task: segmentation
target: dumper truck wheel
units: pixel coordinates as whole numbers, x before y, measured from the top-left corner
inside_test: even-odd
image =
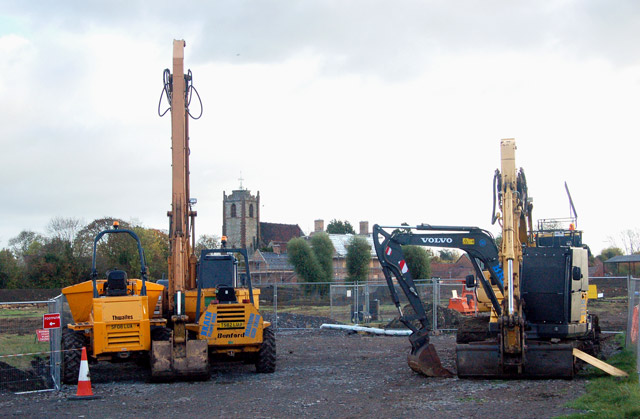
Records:
[[[61,375],[62,379],[65,384],[77,384],[82,352],[80,351],[84,345],[84,337],[82,332],[76,332],[65,328],[62,332],[62,350],[63,348]]]
[[[275,372],[276,366],[276,344],[274,332],[271,327],[268,327],[263,330],[263,342],[260,348],[255,365],[256,365],[256,372],[261,373],[271,373]]]

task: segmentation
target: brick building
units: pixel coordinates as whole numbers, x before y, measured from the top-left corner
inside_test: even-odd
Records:
[[[475,275],[475,271],[471,262],[467,254],[462,254],[455,263],[439,263],[431,262],[431,275],[433,278],[450,279],[460,279],[464,278],[468,275]]]
[[[328,234],[334,248],[333,264],[334,274],[334,282],[341,282],[347,278],[346,262],[347,246],[354,235],[350,234]],[[368,221],[363,221],[359,223],[360,230],[357,235],[366,239],[370,247],[371,257],[369,268],[369,272],[368,281],[380,281],[384,280],[384,276],[375,252],[372,235],[368,230]],[[311,235],[324,231],[324,220],[314,220],[314,231]]]

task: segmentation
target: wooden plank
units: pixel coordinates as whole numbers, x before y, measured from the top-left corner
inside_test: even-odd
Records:
[[[622,377],[628,377],[628,374],[626,372],[619,369],[580,350],[574,347],[573,351],[573,355],[578,358],[592,365],[613,376]]]

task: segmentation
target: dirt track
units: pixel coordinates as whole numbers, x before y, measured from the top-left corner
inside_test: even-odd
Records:
[[[574,412],[562,406],[568,401],[583,393],[586,380],[579,378],[572,381],[558,380],[521,381],[439,379],[427,378],[414,374],[405,363],[409,344],[406,337],[373,336],[317,330],[278,332],[278,368],[275,374],[260,375],[255,373],[253,366],[238,364],[214,367],[210,381],[193,383],[150,384],[146,382],[146,372],[132,365],[103,365],[90,367],[94,393],[103,398],[89,401],[67,401],[67,396],[75,394],[76,386],[64,386],[61,392],[22,395],[4,394],[0,400],[0,410],[5,415],[36,417],[82,416],[105,417],[167,417],[185,414],[208,417],[291,417],[295,416],[328,417],[415,417],[427,415],[431,417],[456,417],[533,418],[557,416]],[[454,336],[434,336],[433,341],[446,367],[454,369]]]

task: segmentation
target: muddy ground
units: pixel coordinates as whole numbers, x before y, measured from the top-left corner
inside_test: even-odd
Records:
[[[586,379],[524,381],[472,380],[428,378],[415,374],[407,367],[406,360],[409,345],[406,337],[373,336],[315,329],[307,331],[282,331],[277,334],[278,364],[275,374],[255,374],[253,366],[238,364],[216,365],[209,381],[192,383],[184,382],[156,384],[148,383],[146,371],[132,364],[105,364],[90,366],[94,393],[102,398],[96,400],[70,401],[66,398],[76,392],[76,386],[63,386],[63,391],[23,395],[1,394],[0,409],[4,416],[25,417],[168,417],[185,414],[208,417],[356,417],[458,417],[529,418],[550,417],[572,413],[564,404],[584,393]],[[454,335],[440,335],[432,339],[445,366],[454,370]]]

